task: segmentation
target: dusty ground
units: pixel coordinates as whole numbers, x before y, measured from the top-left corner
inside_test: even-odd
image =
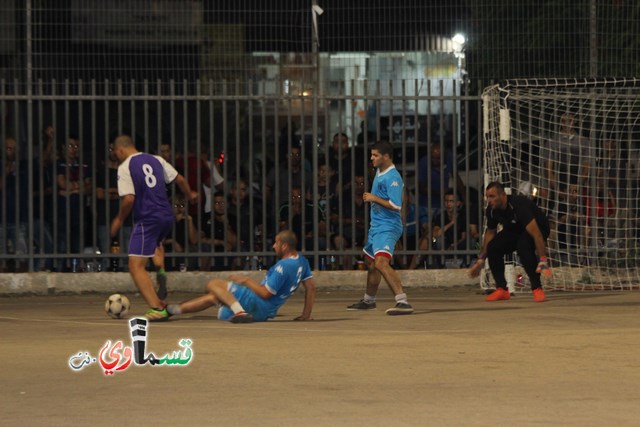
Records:
[[[109,319],[103,311],[104,295],[0,298],[0,424],[5,425],[232,425],[271,426],[448,425],[457,426],[510,425],[568,425],[572,426],[637,425],[640,414],[640,292],[550,294],[547,303],[534,304],[529,295],[519,295],[507,302],[488,303],[472,288],[409,290],[410,301],[417,310],[413,316],[388,317],[383,310],[392,304],[388,290],[382,291],[376,312],[346,312],[345,306],[361,297],[361,292],[320,292],[312,323],[291,322],[301,309],[302,295],[297,295],[284,306],[279,317],[267,323],[233,325],[215,320],[213,310],[150,326],[146,350],[160,356],[183,348],[177,343],[183,338],[191,338],[193,357],[187,366],[131,366],[106,377],[99,363],[90,363],[75,371],[68,366],[72,356],[85,352],[97,359],[107,340],[131,345],[127,321]],[[145,306],[140,298],[132,295],[133,314],[142,314]],[[187,296],[171,295],[176,301]]]

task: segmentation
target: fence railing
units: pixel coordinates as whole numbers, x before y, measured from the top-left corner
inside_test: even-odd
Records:
[[[342,82],[333,94],[269,94],[262,82],[249,83],[251,95],[239,95],[238,83],[227,83],[213,96],[210,83],[148,82],[40,82],[23,92],[23,87],[4,81],[0,82],[0,104],[3,176],[0,198],[0,261],[4,269],[36,271],[44,269],[88,271],[126,268],[126,246],[131,223],[118,235],[121,253],[112,253],[108,227],[118,208],[116,161],[110,155],[110,143],[119,133],[131,134],[139,150],[165,155],[203,196],[196,205],[183,207],[193,218],[198,238],[191,238],[188,222],[178,221],[167,245],[168,268],[249,269],[268,265],[273,260],[271,245],[274,233],[284,226],[298,232],[302,252],[311,259],[315,268],[351,268],[356,266],[368,225],[368,210],[356,202],[373,178],[367,147],[376,140],[387,139],[394,145],[394,160],[403,177],[406,190],[406,231],[396,251],[398,265],[410,266],[415,255],[423,255],[420,265],[439,266],[454,265],[442,256],[467,261],[476,251],[471,237],[453,250],[434,243],[429,231],[450,185],[458,189],[462,224],[456,223],[454,233],[471,232],[470,226],[480,218],[481,155],[479,151],[480,96],[469,94],[454,81],[427,83],[436,89],[426,96],[410,95],[417,82]],[[169,185],[168,194],[180,220],[182,209],[178,189]]]

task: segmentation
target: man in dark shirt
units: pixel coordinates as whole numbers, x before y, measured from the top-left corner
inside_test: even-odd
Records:
[[[483,241],[482,249],[477,261],[469,268],[469,273],[472,278],[478,276],[484,265],[484,260],[488,258],[490,268],[496,284],[496,290],[485,299],[489,301],[508,300],[510,296],[505,277],[504,255],[517,251],[523,266],[530,280],[535,302],[543,302],[545,298],[540,279],[540,272],[547,277],[551,277],[551,270],[547,263],[545,241],[550,231],[548,220],[544,214],[533,201],[524,196],[507,195],[502,184],[498,182],[492,182],[487,187],[485,193],[488,205],[486,210],[487,226]],[[502,229],[498,234],[497,229],[498,224],[502,224]]]
[[[334,174],[330,177],[332,186],[334,188],[341,192],[348,192],[352,183],[353,176],[352,171],[352,159],[348,136],[342,132],[338,132],[333,136],[331,150],[331,154],[329,158],[329,164]]]
[[[118,214],[120,205],[120,198],[118,194],[118,160],[114,152],[114,144],[109,142],[107,159],[100,166],[95,176],[96,186],[96,220],[98,232],[99,247],[102,253],[108,253],[113,242],[110,236],[110,221]],[[128,246],[133,224],[131,214],[125,221],[122,228],[123,233],[123,237],[116,238],[122,251],[127,254]],[[105,259],[103,267],[106,270],[110,263],[114,267],[120,265],[120,260]]]
[[[213,248],[213,252],[218,254],[222,253],[235,251],[237,243],[237,233],[234,228],[235,224],[230,223],[226,213],[227,212],[225,195],[222,191],[218,191],[213,195],[212,204],[212,214],[205,218],[200,228],[203,235],[199,242],[209,245]],[[232,258],[227,258],[215,257],[213,266],[210,266],[207,257],[200,259],[201,269],[207,270],[212,268],[215,271],[223,271],[232,269]],[[203,252],[209,249],[203,248]]]
[[[27,227],[29,200],[29,189],[28,184],[29,178],[28,161],[18,159],[17,151],[19,147],[15,138],[7,136],[4,143],[5,155],[5,163],[0,165],[0,254],[6,252],[10,253],[25,254],[27,250]],[[7,216],[3,220],[3,206]]]
[[[86,224],[89,214],[86,205],[86,199],[92,192],[92,170],[86,162],[87,158],[80,156],[81,144],[77,135],[70,135],[64,149],[64,156],[58,160],[57,173],[57,209],[58,253],[63,253],[68,251],[73,254],[77,254],[81,252],[85,242],[81,240],[82,233],[77,232],[79,227]],[[68,263],[68,259],[62,263]]]
[[[308,250],[313,248],[316,240],[321,251],[327,250],[326,222],[322,210],[313,204],[305,200],[301,188],[297,186],[293,186],[291,192],[290,201],[281,205],[279,212],[279,227],[280,231],[289,229],[294,232],[297,238],[297,250],[307,249]],[[318,226],[317,231],[314,230],[314,210],[318,218]],[[310,256],[310,261],[313,269],[313,263]]]

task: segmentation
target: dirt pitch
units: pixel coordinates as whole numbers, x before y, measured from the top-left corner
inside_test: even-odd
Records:
[[[361,297],[361,292],[319,292],[313,322],[291,322],[301,309],[303,296],[297,295],[284,306],[279,317],[270,322],[238,325],[217,321],[213,310],[149,326],[146,349],[159,356],[180,349],[177,342],[184,337],[192,340],[193,358],[187,366],[135,366],[105,377],[99,363],[86,364],[78,371],[70,369],[70,358],[83,351],[96,358],[107,340],[131,343],[127,321],[109,319],[102,310],[106,295],[56,296],[0,298],[0,377],[0,424],[32,426],[80,425],[111,426],[148,425],[349,426],[414,426],[565,425],[571,426],[638,425],[640,414],[640,292],[551,293],[547,303],[533,304],[530,295],[518,295],[510,301],[486,303],[475,288],[407,290],[416,311],[415,315],[391,317],[383,313],[392,303],[388,290],[381,291],[377,310],[369,312],[347,312],[345,306]],[[144,304],[139,296],[131,296],[134,315],[144,313]],[[172,294],[169,299],[174,301],[193,296]]]

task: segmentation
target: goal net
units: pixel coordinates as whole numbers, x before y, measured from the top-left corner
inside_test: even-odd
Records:
[[[543,282],[546,289],[573,291],[603,289],[636,289],[640,287],[639,211],[640,207],[639,171],[640,151],[640,79],[536,79],[508,81],[486,88],[483,93],[484,175],[485,185],[492,181],[500,181],[514,194],[519,192],[532,197],[548,215],[552,230],[547,243],[554,276]],[[528,279],[514,254],[507,262],[507,278],[512,291],[529,289]],[[493,288],[491,273],[486,268],[481,281],[483,288]]]

